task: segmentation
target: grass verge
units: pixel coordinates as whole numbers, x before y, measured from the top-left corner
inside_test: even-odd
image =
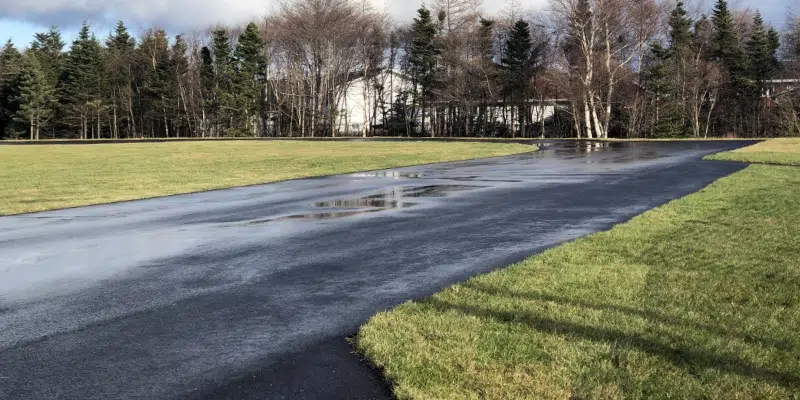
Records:
[[[152,197],[271,182],[289,179],[431,163],[497,156],[533,151],[531,146],[512,144],[478,143],[344,142],[279,141],[269,142],[241,141],[210,142],[195,142],[71,145],[0,146],[0,215],[5,215]]]
[[[702,191],[657,208],[611,230],[569,243],[510,267],[469,280],[423,300],[410,302],[373,317],[360,331],[355,343],[370,361],[383,370],[399,399],[665,399],[669,398],[788,399],[800,397],[800,175],[797,167],[756,165],[718,181]]]
[[[788,165],[800,166],[800,138],[783,138],[768,140],[755,145],[727,152],[717,154],[706,157],[707,159],[769,164]]]

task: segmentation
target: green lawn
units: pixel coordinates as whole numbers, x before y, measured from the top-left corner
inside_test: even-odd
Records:
[[[646,213],[609,231],[568,243],[503,270],[469,280],[423,300],[406,303],[392,311],[380,313],[360,329],[356,342],[358,349],[384,371],[399,399],[800,399],[800,167],[756,165],[717,182],[702,191]]]
[[[277,181],[289,179],[429,163],[496,156],[533,151],[533,147],[526,145],[482,143],[383,142],[235,141],[213,142],[193,142],[71,145],[0,146],[0,215],[4,215],[144,198]]]
[[[729,152],[721,153],[707,157],[709,159],[735,161],[757,163],[791,165],[800,166],[800,138],[783,138],[779,139],[772,139],[755,145]]]

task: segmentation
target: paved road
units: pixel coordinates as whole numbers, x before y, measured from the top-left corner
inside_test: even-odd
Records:
[[[741,164],[701,161],[702,155],[742,146],[744,142],[701,143],[553,144],[533,154],[304,180],[132,202],[0,218],[0,399],[260,398],[386,398],[390,394],[378,376],[353,355],[345,339],[377,311],[432,293],[443,287],[519,260],[559,243],[602,230],[653,207],[698,190],[717,179],[745,167]]]

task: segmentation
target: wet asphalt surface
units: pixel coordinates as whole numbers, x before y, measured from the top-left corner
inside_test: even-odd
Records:
[[[718,179],[744,168],[744,164],[700,160],[704,155],[743,146],[748,142],[616,143],[573,143],[549,144],[534,154],[311,179],[114,204],[0,218],[0,399],[260,398],[267,399],[389,398],[391,393],[378,374],[356,357],[346,339],[374,313],[514,262],[563,242],[605,229],[652,208],[700,189]]]

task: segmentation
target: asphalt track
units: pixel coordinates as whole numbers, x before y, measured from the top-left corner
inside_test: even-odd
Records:
[[[512,263],[560,243],[606,229],[654,207],[696,191],[718,179],[746,167],[742,164],[701,160],[704,155],[750,144],[741,142],[597,143],[545,143],[544,150],[532,154],[293,181],[170,197],[0,218],[0,399],[262,398],[266,399],[387,398],[391,393],[380,377],[355,355],[345,339],[376,312],[432,293],[448,285]]]

